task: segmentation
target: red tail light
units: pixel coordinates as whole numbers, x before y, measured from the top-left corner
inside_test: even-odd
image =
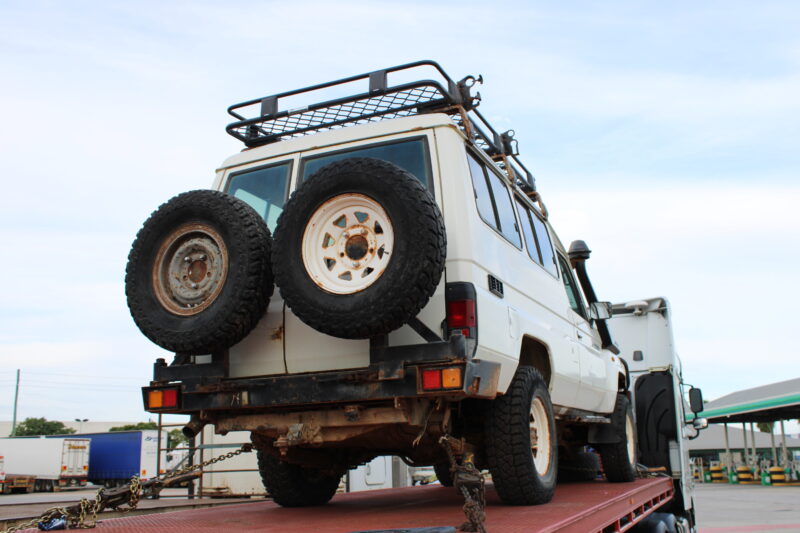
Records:
[[[177,389],[167,389],[163,391],[163,407],[177,407]]]
[[[460,330],[465,337],[474,337],[474,329],[477,324],[475,308],[475,300],[458,300],[447,302],[447,323],[449,332]]]
[[[179,406],[178,389],[170,388],[172,389],[155,389],[147,391],[145,396],[146,400],[146,410],[162,409],[175,408]]]
[[[451,301],[447,302],[447,321],[449,329],[458,329],[474,327],[476,326],[475,300],[459,300],[457,301]]]
[[[441,369],[433,369],[431,370],[424,370],[422,373],[422,386],[423,390],[434,390],[442,388],[442,374]]]

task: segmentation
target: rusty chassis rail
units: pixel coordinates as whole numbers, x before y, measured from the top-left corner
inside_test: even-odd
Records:
[[[372,339],[370,345],[370,366],[362,369],[252,378],[228,379],[224,357],[215,357],[210,364],[185,364],[186,357],[176,356],[176,363],[168,366],[162,358],[154,364],[154,378],[150,385],[142,388],[145,409],[156,413],[191,414],[201,411],[262,409],[384,400],[399,398],[435,398],[442,397],[454,400],[466,398],[495,398],[500,368],[498,363],[473,359],[464,336],[454,335],[447,341],[438,341],[415,345],[388,347],[385,338]],[[422,391],[420,369],[438,365],[459,366],[462,370],[462,387],[458,389]],[[178,406],[174,408],[147,409],[148,391],[174,387],[180,386]]]

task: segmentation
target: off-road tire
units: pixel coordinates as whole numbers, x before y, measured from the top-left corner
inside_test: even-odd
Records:
[[[336,492],[340,482],[341,476],[321,473],[317,470],[281,461],[271,454],[258,450],[257,455],[259,471],[264,485],[268,493],[276,503],[284,507],[301,507],[322,505],[328,502]]]
[[[272,253],[272,266],[281,295],[297,317],[316,330],[332,336],[350,339],[368,338],[395,330],[417,315],[433,294],[440,281],[444,267],[446,250],[446,233],[442,215],[434,199],[417,178],[394,164],[382,160],[367,158],[350,158],[325,166],[302,183],[287,203],[277,223]],[[322,289],[312,278],[303,264],[302,251],[304,232],[311,217],[324,204],[332,199],[348,193],[366,196],[379,204],[390,220],[393,228],[394,243],[389,262],[380,276],[369,286],[358,292],[346,294],[336,294]]]
[[[125,284],[128,306],[135,322],[144,335],[156,344],[170,351],[193,354],[207,354],[227,348],[244,338],[255,326],[264,313],[273,290],[273,281],[270,262],[271,235],[263,219],[245,202],[225,193],[209,190],[194,190],[174,197],[159,207],[147,220],[138,233],[128,257]],[[227,252],[227,273],[216,296],[197,313],[186,316],[173,313],[157,298],[153,272],[159,249],[178,229],[194,224],[212,229],[221,239]]]
[[[442,462],[433,465],[433,468],[439,482],[442,486],[449,487],[453,487],[453,477],[450,468],[449,462]]]
[[[539,371],[532,367],[523,367],[518,369],[506,394],[494,400],[487,412],[485,431],[486,453],[495,488],[503,503],[507,505],[535,505],[547,503],[552,499],[556,486],[558,455],[556,431],[552,405],[547,386]],[[545,473],[537,472],[531,448],[531,407],[535,398],[540,398],[546,412],[550,446],[550,460]]]
[[[596,479],[600,471],[600,460],[596,454],[588,451],[580,451],[575,453],[572,457],[568,459],[560,457],[558,469],[558,482],[570,482],[591,481]]]
[[[628,396],[622,393],[617,395],[617,399],[611,419],[612,428],[615,434],[619,436],[619,442],[599,444],[597,445],[606,479],[610,482],[629,482],[634,481],[636,474],[636,434],[632,408]],[[632,444],[633,456],[629,453],[629,444]],[[630,427],[633,430],[629,436],[626,427]],[[629,424],[625,422],[629,419]]]

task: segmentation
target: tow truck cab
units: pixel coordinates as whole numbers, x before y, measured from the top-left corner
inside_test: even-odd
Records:
[[[609,322],[615,338],[621,346],[621,355],[630,366],[631,390],[637,426],[639,462],[651,468],[661,469],[672,478],[675,486],[675,497],[666,509],[691,527],[695,526],[693,497],[694,482],[689,462],[688,440],[694,438],[707,424],[705,420],[696,416],[702,409],[702,396],[699,390],[683,382],[681,361],[675,349],[670,306],[666,298],[657,297],[612,305],[613,319]]]

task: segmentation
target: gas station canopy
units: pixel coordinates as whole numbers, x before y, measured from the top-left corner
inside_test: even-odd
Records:
[[[792,419],[800,419],[800,378],[789,380],[743,390],[729,394],[706,404],[704,410],[699,416],[708,419],[709,423],[760,422],[769,422]]]

